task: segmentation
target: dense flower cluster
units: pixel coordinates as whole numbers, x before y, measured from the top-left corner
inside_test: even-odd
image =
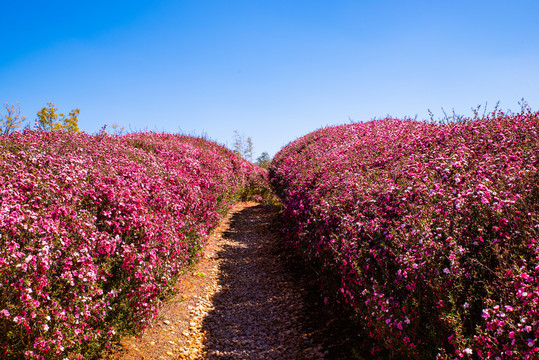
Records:
[[[311,133],[286,146],[273,160],[269,170],[271,184],[283,202],[284,229],[288,234],[291,243],[301,248],[307,261],[318,267],[326,300],[352,311],[362,330],[360,335],[369,338],[361,344],[382,358],[441,359],[539,359],[539,122],[539,114],[529,111],[518,114],[494,113],[484,119],[441,125],[405,120],[388,119],[326,128]]]
[[[231,151],[206,140],[170,134],[142,133],[119,136],[77,134],[65,132],[27,131],[0,138],[0,357],[4,359],[65,359],[90,358],[117,338],[118,334],[142,329],[154,314],[163,296],[171,290],[185,266],[199,257],[207,235],[234,201],[250,186],[260,186],[265,174],[263,170],[235,156]]]

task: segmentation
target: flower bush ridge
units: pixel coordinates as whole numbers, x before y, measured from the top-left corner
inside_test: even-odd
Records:
[[[283,225],[291,243],[302,250],[306,260],[321,269],[320,281],[326,300],[350,310],[363,330],[361,345],[379,357],[421,359],[533,359],[539,357],[539,267],[537,242],[539,238],[539,115],[530,111],[510,116],[500,112],[483,119],[454,124],[438,125],[407,120],[388,119],[319,129],[288,145],[276,155],[269,169],[271,185],[283,202]]]
[[[0,329],[0,354],[7,359],[62,359],[91,358],[123,333],[141,330],[156,312],[162,298],[174,285],[185,266],[200,256],[207,235],[231,205],[250,187],[264,185],[265,171],[237,157],[219,145],[200,139],[168,134],[143,133],[120,136],[95,136],[62,132],[25,131],[0,138]]]

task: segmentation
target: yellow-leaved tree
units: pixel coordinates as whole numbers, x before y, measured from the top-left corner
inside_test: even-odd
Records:
[[[48,107],[45,107],[37,113],[37,118],[36,122],[37,126],[40,130],[46,131],[50,131],[63,130],[73,132],[79,132],[78,123],[78,116],[80,113],[80,109],[75,109],[70,112],[67,116],[62,113],[57,113],[57,109],[54,103],[47,103]]]
[[[5,115],[0,114],[0,132],[4,135],[8,135],[12,132],[19,128],[22,123],[27,117],[20,115],[20,108],[16,105],[9,105],[7,102],[3,104],[6,111]]]

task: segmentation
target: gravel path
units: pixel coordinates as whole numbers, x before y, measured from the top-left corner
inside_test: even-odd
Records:
[[[223,245],[218,255],[222,260],[218,281],[219,287],[212,300],[213,307],[202,322],[202,328],[207,332],[204,347],[207,359],[323,359],[323,353],[313,345],[302,326],[301,318],[303,309],[302,292],[298,291],[282,266],[281,259],[274,254],[275,234],[267,230],[271,215],[262,206],[245,208],[241,215],[235,218],[229,230],[225,233]]]
[[[336,319],[327,314],[317,302],[318,296],[301,276],[302,269],[294,268],[294,257],[283,248],[276,232],[270,226],[278,211],[252,203],[242,203],[234,209],[226,222],[212,235],[203,259],[179,284],[176,295],[161,310],[160,315],[141,337],[125,339],[121,348],[111,354],[107,354],[103,359],[137,360],[142,359],[301,359],[348,359],[343,326],[335,325]]]

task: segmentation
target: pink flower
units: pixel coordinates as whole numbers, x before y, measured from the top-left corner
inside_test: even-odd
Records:
[[[2,292],[7,291],[8,304],[0,313],[0,317],[13,317],[19,332],[25,335],[25,341],[37,341],[37,359],[52,348],[71,351],[73,345],[67,333],[84,334],[84,340],[107,344],[110,324],[102,323],[106,317],[123,307],[133,308],[131,321],[142,328],[155,313],[159,296],[173,285],[170,280],[178,276],[186,265],[197,258],[194,248],[202,248],[210,230],[217,225],[220,217],[232,204],[232,199],[249,186],[265,187],[266,173],[214,143],[182,136],[159,134],[130,134],[123,137],[96,137],[86,134],[54,133],[26,131],[3,140],[0,156],[0,273]],[[55,318],[55,332],[50,331],[49,324],[31,326],[44,316],[48,320]],[[24,354],[7,354],[13,358],[22,358]],[[117,269],[111,269],[111,263],[118,264]],[[129,292],[122,291],[128,286]]]
[[[497,357],[490,344],[506,345],[505,333],[527,312],[536,313],[537,296],[531,290],[537,287],[536,276],[515,274],[515,266],[525,268],[536,262],[536,209],[516,200],[528,198],[538,169],[535,154],[539,120],[539,113],[508,116],[497,112],[490,119],[467,121],[461,124],[436,125],[406,120],[388,119],[320,129],[289,144],[276,155],[270,168],[271,182],[283,204],[284,229],[291,245],[302,250],[309,265],[320,264],[318,272],[333,275],[324,280],[324,291],[331,291],[326,283],[333,281],[344,290],[335,300],[361,319],[376,343],[394,355],[406,353],[409,348],[393,349],[402,342],[401,333],[390,327],[375,327],[378,322],[411,314],[417,319],[426,308],[437,306],[436,315],[428,320],[433,329],[446,329],[456,315],[462,321],[474,321],[472,333],[463,335],[459,342],[475,345],[460,354],[484,359]],[[413,332],[411,344],[433,340]],[[513,303],[515,294],[526,304],[518,307]],[[479,322],[474,315],[478,307],[484,309]],[[455,309],[453,304],[463,298],[464,308]],[[496,302],[485,296],[477,297],[481,294],[496,294]],[[491,270],[501,278],[492,282]],[[516,340],[515,345],[525,355],[521,344]],[[515,239],[529,247],[515,246]],[[459,329],[447,329],[448,337]]]

